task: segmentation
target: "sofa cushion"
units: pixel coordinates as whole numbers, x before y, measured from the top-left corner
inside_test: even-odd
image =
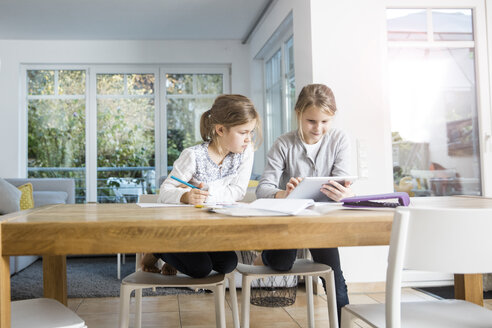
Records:
[[[0,215],[6,214],[18,211],[20,210],[20,205],[21,191],[14,186],[8,182],[1,178],[0,179]]]
[[[31,183],[27,183],[17,187],[21,192],[20,205],[20,210],[25,210],[30,209],[34,207],[33,191],[33,187]]]
[[[69,195],[65,192],[61,191],[35,191],[33,192],[34,202],[35,206],[37,207],[50,204],[62,204],[66,203],[68,196]]]

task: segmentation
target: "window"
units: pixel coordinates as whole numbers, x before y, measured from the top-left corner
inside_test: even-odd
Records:
[[[294,67],[293,44],[293,35],[288,33],[289,37],[283,39],[283,40],[277,48],[273,47],[275,49],[271,55],[266,57],[264,69],[265,73],[265,115],[264,119],[265,123],[265,149],[268,150],[279,136],[291,130],[295,97],[295,80]]]
[[[23,81],[25,85],[25,105],[27,116],[27,169],[29,177],[70,177],[76,180],[76,202],[135,202],[142,193],[155,193],[159,177],[166,174],[179,154],[184,148],[200,142],[199,123],[201,114],[210,108],[215,98],[222,93],[229,93],[229,71],[226,65],[212,65],[205,67],[173,67],[144,65],[132,67],[121,67],[97,65],[81,67],[63,67],[26,65],[23,69]]]
[[[27,155],[28,177],[33,178],[63,177],[74,178],[76,182],[76,202],[82,202],[86,201],[85,192],[85,140],[86,136],[85,127],[86,99],[86,70],[69,70],[33,69],[26,71],[26,75],[28,124],[27,138],[28,144]]]
[[[217,96],[224,93],[225,85],[225,72],[218,73],[165,73],[165,86],[164,91],[166,99],[167,131],[167,170],[170,171],[174,162],[179,156],[183,149],[202,142],[200,131],[200,119],[202,114],[211,108],[214,101]]]
[[[393,152],[393,170],[395,189],[408,192],[416,196],[438,196],[459,194],[482,195],[477,86],[477,70],[476,41],[474,29],[474,8],[447,9],[423,8],[401,9],[387,9],[389,89]]]

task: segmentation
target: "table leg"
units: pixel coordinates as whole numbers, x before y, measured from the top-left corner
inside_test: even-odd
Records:
[[[468,301],[474,303],[478,305],[483,306],[483,287],[482,274],[454,274],[454,284],[455,298]]]
[[[67,286],[66,263],[66,255],[61,255],[59,256],[43,256],[43,279],[44,297],[48,298],[52,298],[57,300],[63,304],[67,306]]]
[[[10,282],[10,260],[9,256],[1,256],[0,263],[0,327],[10,328],[11,314],[11,305],[10,301],[11,297]],[[1,251],[1,244],[0,249]]]

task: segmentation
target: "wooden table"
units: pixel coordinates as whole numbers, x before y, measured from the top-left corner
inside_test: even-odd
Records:
[[[0,327],[10,327],[10,285],[9,256],[26,255],[43,255],[43,265],[44,295],[67,304],[66,254],[95,254],[153,252],[222,251],[231,250],[309,248],[352,246],[389,245],[393,211],[355,210],[339,210],[320,216],[270,217],[228,217],[192,207],[141,208],[134,204],[82,204],[78,205],[52,205],[2,216],[0,227]],[[457,297],[479,303],[483,295],[478,296],[476,289],[481,287],[481,275],[464,275],[462,284],[455,287],[464,292]],[[462,199],[468,207],[472,203],[482,204],[484,200]],[[445,206],[444,197],[438,203]],[[458,206],[454,197],[451,204]]]

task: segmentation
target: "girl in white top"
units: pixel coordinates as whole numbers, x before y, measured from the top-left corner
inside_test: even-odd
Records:
[[[204,143],[185,149],[174,163],[172,171],[161,186],[158,201],[165,203],[181,203],[199,205],[204,203],[233,202],[240,200],[245,196],[253,165],[253,156],[252,135],[254,131],[261,133],[259,116],[253,104],[248,98],[241,95],[222,95],[216,99],[211,109],[202,114],[200,122],[200,132]],[[144,270],[153,271],[152,267],[159,256],[166,264],[162,271],[165,275],[174,273],[171,266],[183,273],[195,278],[207,276],[213,270],[224,274],[233,271],[238,263],[235,251],[224,252],[172,253],[146,254],[143,261]],[[195,186],[200,189],[190,188],[171,178],[172,175]]]
[[[347,136],[340,130],[329,127],[337,109],[335,100],[332,90],[323,84],[312,84],[304,87],[299,95],[295,108],[298,124],[298,129],[287,133],[279,137],[269,151],[264,173],[256,190],[256,197],[261,198],[285,198],[292,192],[304,177],[315,176],[337,176],[348,175],[349,161],[349,144]],[[309,249],[314,261],[331,266],[334,272],[335,278],[337,304],[339,319],[341,307],[348,304],[347,288],[340,265],[338,248],[326,248],[324,249]],[[278,271],[286,271],[290,270],[296,258],[297,250],[265,250],[255,263],[259,264],[263,263]],[[330,180],[330,184],[323,185],[321,191],[330,199],[336,201],[353,195],[349,182],[342,184]]]

